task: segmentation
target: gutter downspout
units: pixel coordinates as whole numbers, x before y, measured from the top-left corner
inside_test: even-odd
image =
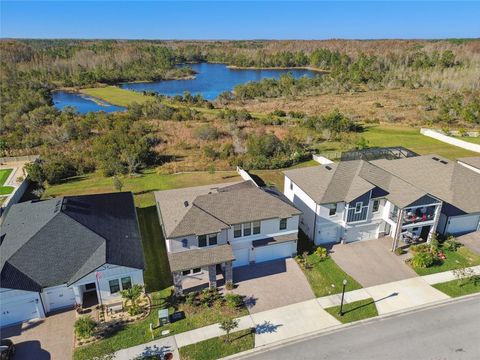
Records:
[[[317,215],[318,205],[315,201],[314,221],[313,228],[313,239],[312,239],[315,246],[316,229],[316,223]]]

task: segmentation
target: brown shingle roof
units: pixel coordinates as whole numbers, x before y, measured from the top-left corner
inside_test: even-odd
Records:
[[[157,201],[167,238],[184,236],[194,234],[199,235],[217,232],[238,223],[274,218],[284,218],[302,213],[287,201],[282,195],[271,190],[258,188],[248,180],[237,184],[227,184],[212,186],[206,186],[175,190],[162,191],[154,193]]]
[[[181,271],[227,262],[233,261],[235,259],[231,245],[225,244],[207,248],[202,248],[177,252],[168,253],[168,257],[171,271]]]

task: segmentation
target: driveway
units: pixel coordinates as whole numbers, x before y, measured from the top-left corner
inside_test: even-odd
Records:
[[[480,231],[475,231],[477,232],[474,232],[457,237],[457,240],[470,250],[480,255]]]
[[[288,258],[289,259],[276,260],[253,265],[236,268],[233,270],[234,282],[237,286],[233,292],[245,296],[247,305],[251,314],[276,308],[308,300],[315,298],[309,284],[302,271],[294,259]]]
[[[75,312],[71,310],[51,315],[41,321],[10,326],[1,329],[2,338],[9,338],[15,343],[16,349],[15,360],[25,360],[30,359],[41,360],[72,359],[73,351],[73,327],[75,319]]]
[[[418,276],[404,261],[404,258],[396,255],[390,251],[391,241],[390,237],[372,240],[362,241],[346,244],[337,244],[332,247],[331,254],[334,261],[347,273],[360,283],[363,287],[367,287],[406,279]]]

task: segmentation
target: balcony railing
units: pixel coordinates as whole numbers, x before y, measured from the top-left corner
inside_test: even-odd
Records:
[[[403,219],[403,225],[415,224],[418,223],[430,221],[434,220],[435,214],[435,207],[428,207],[423,213],[420,208],[415,210],[413,210],[405,209]]]

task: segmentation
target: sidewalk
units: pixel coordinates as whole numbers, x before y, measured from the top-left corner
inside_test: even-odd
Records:
[[[330,307],[341,305],[341,293],[328,296],[314,299],[246,316],[239,318],[239,326],[236,331],[255,327],[255,347],[258,347],[337,326],[341,323],[324,310]],[[440,273],[383,284],[356,290],[345,293],[344,302],[348,303],[370,298],[375,301],[379,315],[385,315],[429,304],[448,299],[447,295],[437,290],[430,285],[454,280],[453,270]],[[141,355],[155,354],[168,351],[174,352],[174,358],[178,359],[178,348],[223,335],[223,331],[219,327],[219,323],[174,335],[130,348],[118,351],[115,358],[123,360],[132,359]],[[480,274],[480,266],[474,266],[473,270]]]

